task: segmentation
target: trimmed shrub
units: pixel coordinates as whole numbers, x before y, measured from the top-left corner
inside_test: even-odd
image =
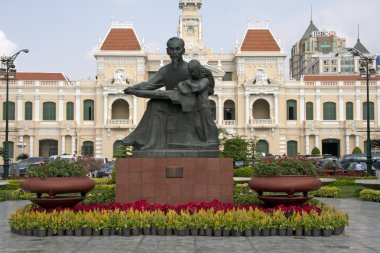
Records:
[[[234,199],[234,203],[237,204],[259,204],[263,203],[257,198],[257,193],[252,190],[248,187],[248,184],[236,184],[234,187],[234,194],[233,192]]]
[[[113,184],[112,181],[112,179],[110,178],[93,178],[93,180],[95,180],[96,185],[108,185]]]
[[[114,184],[116,183],[116,167],[113,171],[112,169],[111,176],[111,183]]]
[[[380,190],[367,189],[363,189],[359,194],[359,198],[366,201],[379,202],[380,202]]]
[[[325,187],[321,187],[319,190],[311,192],[310,194],[316,197],[334,198],[340,198],[342,194],[342,192],[338,187],[332,186],[323,186]]]
[[[115,185],[96,185],[94,189],[87,194],[85,200],[81,203],[95,203],[106,204],[109,202],[115,202],[116,198],[115,191]]]
[[[355,147],[352,152],[352,154],[362,154],[363,153],[361,149],[359,147]]]
[[[331,186],[350,186],[355,185],[355,181],[353,180],[341,179],[343,180],[338,180],[328,185]]]
[[[320,152],[319,148],[315,147],[314,147],[311,152],[312,156],[319,156],[321,152]]]
[[[2,190],[16,190],[20,188],[20,184],[21,180],[15,179],[11,179],[13,180],[8,180],[8,185],[3,187]]]
[[[236,169],[234,169],[233,174],[234,177],[252,177],[253,173],[253,171],[252,167],[248,166],[247,167],[243,167]]]

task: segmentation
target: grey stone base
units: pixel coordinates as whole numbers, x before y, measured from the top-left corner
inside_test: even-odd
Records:
[[[219,157],[219,150],[177,150],[171,149],[169,150],[140,150],[134,151],[133,150],[132,157],[137,158],[184,158],[182,157],[191,158],[210,158]]]

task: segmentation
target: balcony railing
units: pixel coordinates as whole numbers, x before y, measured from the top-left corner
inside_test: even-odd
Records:
[[[108,124],[111,125],[128,125],[130,124],[130,120],[128,119],[112,119],[108,121]]]
[[[232,126],[230,125],[235,125],[236,123],[236,121],[234,120],[223,120],[223,125]]]
[[[273,120],[271,119],[252,119],[250,120],[251,124],[256,125],[269,125],[273,124]]]

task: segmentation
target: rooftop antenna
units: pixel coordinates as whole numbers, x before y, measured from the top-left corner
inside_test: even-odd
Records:
[[[311,2],[311,23],[312,21],[313,15],[312,4]]]
[[[359,37],[360,33],[360,28],[358,23],[358,36],[357,37],[359,42],[360,39],[360,35]]]

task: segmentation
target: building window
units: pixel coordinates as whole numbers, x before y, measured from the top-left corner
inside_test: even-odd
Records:
[[[331,63],[332,65],[336,65],[336,60],[331,60]]]
[[[353,103],[351,102],[346,102],[346,120],[353,120]]]
[[[224,120],[235,120],[235,105],[233,101],[231,100],[226,100],[224,104]]]
[[[313,103],[311,102],[307,102],[306,105],[306,120],[313,120]]]
[[[296,100],[287,100],[287,120],[297,120],[297,104]]]
[[[72,102],[67,102],[66,105],[66,120],[74,120],[74,103]]]
[[[8,101],[8,120],[15,120],[15,103],[11,101]],[[6,120],[6,102],[3,102],[3,120]]]
[[[53,102],[44,102],[43,105],[43,120],[48,120],[55,121],[56,119],[56,104]]]
[[[297,142],[295,141],[288,141],[287,144],[287,155],[290,156],[297,156],[298,151],[297,148]]]
[[[8,141],[8,158],[14,158],[14,143],[12,141]],[[5,140],[3,143],[3,150],[5,150]]]
[[[84,120],[89,120],[93,121],[94,119],[94,102],[95,101],[87,99],[89,100],[84,100],[84,112],[83,117],[84,115]]]
[[[327,102],[323,104],[323,120],[336,120],[336,104],[333,102]]]
[[[259,140],[256,144],[256,153],[262,154],[265,155],[269,154],[269,145],[267,141],[265,140]]]
[[[214,120],[216,120],[216,104],[213,100],[209,100],[209,104],[211,112],[212,118]]]
[[[324,60],[323,63],[324,65],[328,65],[329,63],[329,61],[328,60]]]
[[[369,118],[370,120],[374,120],[374,104],[373,102],[369,102]],[[367,120],[367,102],[364,102],[363,105],[363,120]]]
[[[232,81],[232,72],[225,72],[225,74],[222,79],[222,81]]]
[[[81,152],[83,156],[92,157],[94,156],[94,143],[91,141],[85,141],[84,143],[83,141],[82,151],[83,152]]]
[[[328,67],[324,67],[323,70],[323,72],[326,72],[324,73],[329,72],[329,68]]]
[[[337,72],[337,68],[336,67],[332,67],[332,72]]]
[[[24,114],[25,120],[32,120],[32,102],[28,101],[26,102],[25,103],[25,116]]]

